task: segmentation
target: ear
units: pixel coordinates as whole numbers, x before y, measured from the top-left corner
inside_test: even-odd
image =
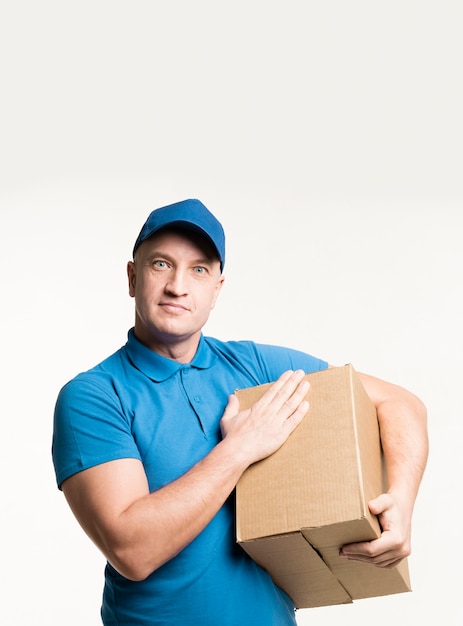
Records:
[[[131,261],[130,260],[127,264],[127,271],[128,281],[129,293],[130,297],[134,297],[135,295],[136,273],[136,267],[135,262]]]

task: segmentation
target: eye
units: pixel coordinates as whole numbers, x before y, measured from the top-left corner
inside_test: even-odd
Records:
[[[162,270],[167,269],[168,266],[166,261],[158,259],[154,261],[153,262],[153,266],[155,269],[159,269]]]
[[[194,268],[194,272],[199,275],[201,275],[206,274],[207,270],[205,267],[201,266],[197,266]]]

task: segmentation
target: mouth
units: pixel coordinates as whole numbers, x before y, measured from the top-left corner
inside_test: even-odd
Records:
[[[162,309],[172,313],[180,314],[179,313],[187,312],[189,310],[184,306],[174,302],[161,302],[159,305]]]

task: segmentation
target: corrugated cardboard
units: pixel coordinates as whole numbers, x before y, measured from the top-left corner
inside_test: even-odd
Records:
[[[346,543],[371,540],[380,536],[381,531],[377,518],[370,513],[367,502],[384,491],[385,482],[379,433],[376,411],[352,366],[347,365],[307,375],[311,385],[308,395],[310,409],[303,421],[279,450],[269,457],[249,467],[238,482],[236,493],[237,541],[250,556],[270,573],[275,582],[291,597],[296,607],[303,608],[346,603],[356,599],[411,591],[406,558],[396,569],[385,569],[341,558],[338,551]],[[249,407],[262,395],[268,385],[236,391],[241,408]]]

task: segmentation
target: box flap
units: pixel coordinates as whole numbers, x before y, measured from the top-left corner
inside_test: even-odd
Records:
[[[241,543],[242,548],[262,567],[270,573],[274,582],[289,595],[297,608],[324,606],[328,604],[344,604],[352,601],[350,596],[336,578],[319,555],[305,539],[300,532],[287,535],[282,535]]]

